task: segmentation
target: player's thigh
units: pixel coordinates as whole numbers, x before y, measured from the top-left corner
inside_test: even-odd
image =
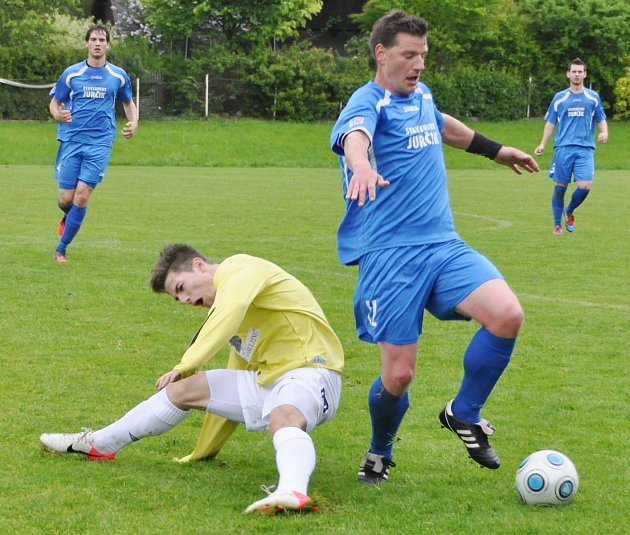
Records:
[[[506,338],[511,338],[517,335],[523,320],[523,311],[517,298],[508,285],[503,279],[492,279],[482,284],[469,295],[457,306],[457,310],[463,314],[476,320],[496,335]]]
[[[549,169],[549,177],[554,181],[566,184],[571,183],[576,155],[574,150],[564,147],[560,147],[554,150],[554,154]]]
[[[372,343],[385,342],[392,344],[402,345],[415,343],[422,331],[423,311],[434,280],[434,273],[427,267],[433,246],[418,246],[416,247],[400,247],[377,251],[364,255],[359,261],[359,275],[354,296],[354,310],[357,333],[361,339]]]
[[[503,279],[502,275],[489,259],[460,240],[455,240],[442,245],[440,254],[433,257],[432,269],[438,274],[426,307],[428,311],[438,319],[447,320],[470,319],[470,315],[458,311],[458,306],[471,294],[485,283],[494,279]]]
[[[341,375],[337,372],[323,368],[305,367],[292,370],[283,375],[265,390],[262,416],[264,421],[268,423],[274,410],[283,406],[291,406],[298,410],[306,421],[306,431],[310,432],[315,426],[323,424],[335,416],[338,409],[341,393]]]
[[[72,191],[76,188],[82,163],[82,151],[80,145],[70,142],[60,142],[55,162],[54,175],[60,190],[60,201],[62,200],[61,193],[63,190],[65,192]],[[69,193],[63,199],[64,202],[69,195]]]
[[[255,372],[240,370],[216,369],[207,371],[202,375],[205,375],[209,389],[209,399],[206,407],[206,411],[223,417],[236,422],[245,423],[245,419],[243,409],[245,402],[241,399],[241,395],[239,389],[239,375],[246,375],[245,380],[255,384],[256,376]],[[259,396],[254,396],[254,400],[249,403],[261,405],[261,401],[256,402],[255,399]]]
[[[580,183],[588,183],[588,189],[590,189],[590,184],[594,179],[594,151],[584,149],[578,152],[576,155],[573,168],[573,173],[574,179],[580,187]]]
[[[103,180],[107,166],[111,156],[111,147],[106,145],[84,145],[83,156],[80,172],[78,177],[80,181],[84,182],[93,188]]]

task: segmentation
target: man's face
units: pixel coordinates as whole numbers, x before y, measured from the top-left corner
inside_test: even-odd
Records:
[[[421,74],[425,67],[425,57],[428,51],[427,38],[404,33],[398,33],[395,45],[387,49],[382,43],[375,46],[375,56],[377,63],[377,72],[375,80],[378,85],[398,95],[408,95],[415,90]]]
[[[97,31],[92,31],[89,38],[86,42],[86,48],[88,49],[88,53],[89,57],[96,59],[101,59],[105,57],[109,48],[109,44],[105,33]]]
[[[169,272],[165,280],[165,288],[166,292],[180,302],[184,304],[209,308],[213,305],[216,293],[213,274],[208,268],[208,264],[198,257],[193,260],[192,271]]]
[[[570,81],[571,85],[577,86],[582,85],[587,75],[584,65],[570,65],[570,66],[567,72],[567,77]]]

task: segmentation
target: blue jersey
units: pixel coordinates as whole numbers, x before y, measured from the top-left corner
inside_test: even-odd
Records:
[[[554,147],[578,146],[595,149],[594,134],[595,124],[606,119],[601,100],[596,92],[585,88],[583,92],[574,93],[567,89],[557,93],[554,97],[545,116],[546,121],[557,126],[554,141]]]
[[[370,81],[354,93],[341,113],[331,135],[331,149],[340,156],[344,199],[352,174],[345,161],[343,150],[343,142],[346,135],[355,130],[362,130],[371,140],[369,155],[372,166],[391,185],[377,191],[376,199],[359,208],[357,200],[347,200],[345,214],[338,230],[338,254],[342,264],[356,264],[362,255],[380,249],[444,242],[457,237],[449,204],[441,132],[444,118],[435,105],[430,90],[420,82],[415,92],[407,96],[398,96]]]
[[[91,67],[85,60],[67,68],[49,94],[65,104],[65,108],[72,111],[72,121],[68,123],[59,123],[57,139],[61,141],[71,141],[87,144],[99,144],[112,146],[115,138],[116,130],[115,103],[117,99],[126,103],[132,99],[132,92],[130,80],[124,70],[107,62],[101,67]]]

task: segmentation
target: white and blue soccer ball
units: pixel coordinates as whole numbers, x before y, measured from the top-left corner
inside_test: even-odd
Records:
[[[525,504],[543,506],[567,504],[573,500],[577,493],[579,486],[579,478],[575,465],[565,454],[552,450],[541,450],[533,453],[523,459],[519,465],[515,478],[516,490]]]

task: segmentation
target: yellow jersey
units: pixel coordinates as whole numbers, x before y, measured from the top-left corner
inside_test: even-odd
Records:
[[[226,344],[230,346],[230,359],[239,368],[258,371],[258,383],[264,385],[269,384],[288,371],[303,367],[321,367],[342,372],[344,361],[342,346],[318,303],[308,288],[294,277],[273,263],[250,255],[238,254],[225,259],[216,270],[214,277],[216,292],[215,300],[204,323],[178,365],[174,367],[184,378],[194,373]]]

